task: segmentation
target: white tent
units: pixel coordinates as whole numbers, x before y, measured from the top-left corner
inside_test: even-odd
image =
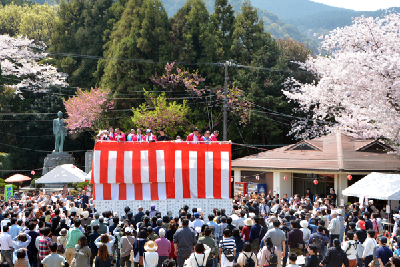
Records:
[[[343,195],[348,196],[364,197],[369,198],[384,200],[400,200],[400,174],[388,174],[373,172],[352,185],[341,192]]]
[[[47,184],[64,183],[62,184],[70,183],[85,182],[85,181],[87,174],[75,166],[71,164],[63,164],[65,165],[60,165],[55,168],[37,180],[36,179],[36,184]]]

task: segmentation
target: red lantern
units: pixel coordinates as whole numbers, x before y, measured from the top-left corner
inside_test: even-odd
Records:
[[[351,175],[347,175],[347,179],[350,180],[352,180],[352,176]]]
[[[316,186],[318,184],[318,180],[313,180],[313,182]]]
[[[31,172],[31,175],[35,175],[35,171],[33,169]]]
[[[257,174],[256,179],[257,180],[259,180],[259,176]]]
[[[288,178],[286,177],[288,176],[284,176],[283,179],[285,181],[287,181]]]

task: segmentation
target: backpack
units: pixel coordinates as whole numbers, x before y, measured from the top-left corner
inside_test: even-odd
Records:
[[[252,258],[253,253],[252,252],[249,258],[245,253],[243,253],[246,258],[244,267],[255,267],[256,264],[255,263],[253,259]]]
[[[275,255],[275,251],[273,248],[273,251],[270,251],[271,253],[269,257],[268,261],[270,265],[277,265],[278,263],[278,258],[276,253]]]
[[[366,230],[366,225],[365,221],[359,220],[359,224],[358,222],[360,229],[365,230]]]
[[[227,248],[223,245],[223,249],[222,251],[225,256],[229,262],[233,262],[233,261],[235,258],[231,249]]]
[[[313,238],[313,245],[314,243],[317,247],[317,252],[320,253],[321,253],[323,245],[322,238],[323,237],[319,235],[315,235]]]
[[[352,245],[357,252],[357,247],[355,243],[354,244],[350,244],[350,242],[348,242],[348,247],[345,252],[347,256],[351,255],[352,254],[348,254],[348,251],[351,249]]]
[[[204,262],[204,258],[203,259],[203,261],[201,265],[200,266],[197,260],[197,258],[198,257],[194,256],[196,263],[198,267],[204,267],[203,262]],[[203,258],[204,256],[205,258],[205,255],[203,252]]]

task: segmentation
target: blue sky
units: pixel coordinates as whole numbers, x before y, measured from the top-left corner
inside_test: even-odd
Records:
[[[357,11],[374,11],[379,9],[383,9],[391,7],[399,7],[400,5],[400,1],[398,0],[378,0],[380,1],[372,0],[311,0],[313,1],[322,3],[333,6],[356,10]]]

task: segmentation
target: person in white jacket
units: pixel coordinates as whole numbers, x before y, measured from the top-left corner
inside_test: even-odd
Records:
[[[185,266],[192,267],[202,266],[206,266],[208,257],[211,251],[211,248],[206,245],[207,244],[197,243],[195,247],[195,252],[193,252],[189,258],[185,261]]]
[[[375,232],[374,230],[368,230],[367,233],[367,238],[363,244],[364,248],[364,251],[362,257],[364,261],[364,266],[368,266],[369,264],[373,259],[373,255],[374,249],[377,245],[377,243],[375,239],[374,240]]]
[[[355,240],[353,240],[354,238],[354,234],[353,232],[349,232],[348,231],[347,236],[348,241],[344,242],[342,246],[342,250],[345,251],[346,254],[349,261],[349,266],[352,267],[356,267],[357,265],[357,261],[356,257],[357,253],[357,245]]]

